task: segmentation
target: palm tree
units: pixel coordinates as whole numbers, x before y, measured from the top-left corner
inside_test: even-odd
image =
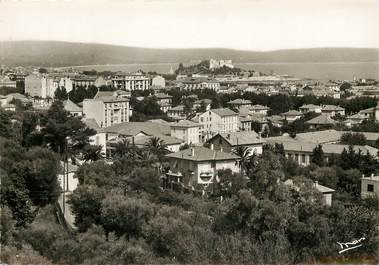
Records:
[[[160,165],[163,159],[164,155],[165,155],[170,152],[167,149],[167,147],[163,140],[158,137],[153,137],[149,139],[146,145],[147,151],[149,156],[151,156],[155,157],[158,161],[158,165],[160,168]]]
[[[95,161],[99,160],[103,158],[102,153],[102,146],[100,145],[86,145],[83,151],[83,158],[85,162],[92,161],[92,162]]]
[[[248,147],[241,146],[237,146],[237,148],[233,149],[233,153],[241,158],[237,161],[237,162],[240,168],[240,170],[241,176],[245,171],[246,173],[246,166],[250,158],[250,148]]]

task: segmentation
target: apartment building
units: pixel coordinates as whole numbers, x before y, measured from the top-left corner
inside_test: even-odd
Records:
[[[8,76],[0,76],[0,87],[16,88],[16,81],[12,81]]]
[[[200,138],[201,129],[202,125],[188,120],[179,120],[181,121],[174,122],[170,124],[171,130],[171,136],[178,138],[184,141],[184,143],[191,145],[192,144],[196,144],[200,143],[201,137]]]
[[[100,127],[108,127],[120,123],[125,122],[129,122],[129,95],[123,91],[99,91],[93,99],[85,99],[83,102],[83,113],[86,119],[94,119]]]
[[[138,73],[134,73],[136,74],[131,74],[117,75],[112,78],[112,83],[115,88],[123,90],[127,90],[131,91],[138,90],[148,90],[150,87],[150,79],[146,76],[144,74]]]
[[[151,80],[151,84],[153,87],[157,87],[164,88],[166,83],[164,77],[157,75],[159,76],[154,76]]]
[[[202,132],[202,136],[204,140],[208,139],[218,133],[227,133],[236,132],[238,129],[238,113],[235,112],[227,108],[220,108],[216,109],[211,109],[199,115],[196,119],[203,127]]]

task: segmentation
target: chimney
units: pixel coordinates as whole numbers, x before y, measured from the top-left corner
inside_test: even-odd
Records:
[[[230,134],[227,134],[227,139],[230,139]]]
[[[213,150],[214,150],[214,146],[213,142],[210,146],[210,149]]]
[[[191,148],[191,156],[194,157],[195,156],[195,152],[194,148]]]
[[[220,150],[220,152],[223,152],[223,147],[221,145]]]
[[[374,176],[373,172],[370,177],[372,180]]]

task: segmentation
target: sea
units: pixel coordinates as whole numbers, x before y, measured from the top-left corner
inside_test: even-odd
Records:
[[[353,80],[354,77],[359,78],[369,78],[379,80],[379,61],[373,61],[369,62],[331,62],[323,63],[309,62],[293,63],[295,62],[285,63],[282,62],[278,63],[235,63],[234,65],[237,67],[248,70],[253,70],[268,74],[287,74],[294,77],[315,79],[323,81],[334,80]],[[154,63],[150,64],[117,64],[97,65],[75,66],[74,68],[82,70],[113,71],[133,72],[138,70],[142,70],[148,72],[168,73],[172,69],[174,70],[178,68],[178,63]]]

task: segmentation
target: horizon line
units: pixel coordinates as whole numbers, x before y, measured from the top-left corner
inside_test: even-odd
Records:
[[[154,50],[183,50],[200,49],[204,50],[211,49],[221,49],[238,51],[255,52],[270,52],[291,50],[295,50],[326,49],[379,49],[379,47],[362,47],[340,46],[316,46],[312,47],[290,48],[283,48],[268,50],[253,50],[240,48],[222,47],[158,47],[136,46],[131,46],[124,44],[120,44],[97,42],[74,41],[60,40],[45,40],[47,39],[40,40],[27,39],[23,40],[0,40],[0,43],[11,42],[50,42],[74,44],[102,45],[107,46],[115,46],[129,48],[149,49]]]

